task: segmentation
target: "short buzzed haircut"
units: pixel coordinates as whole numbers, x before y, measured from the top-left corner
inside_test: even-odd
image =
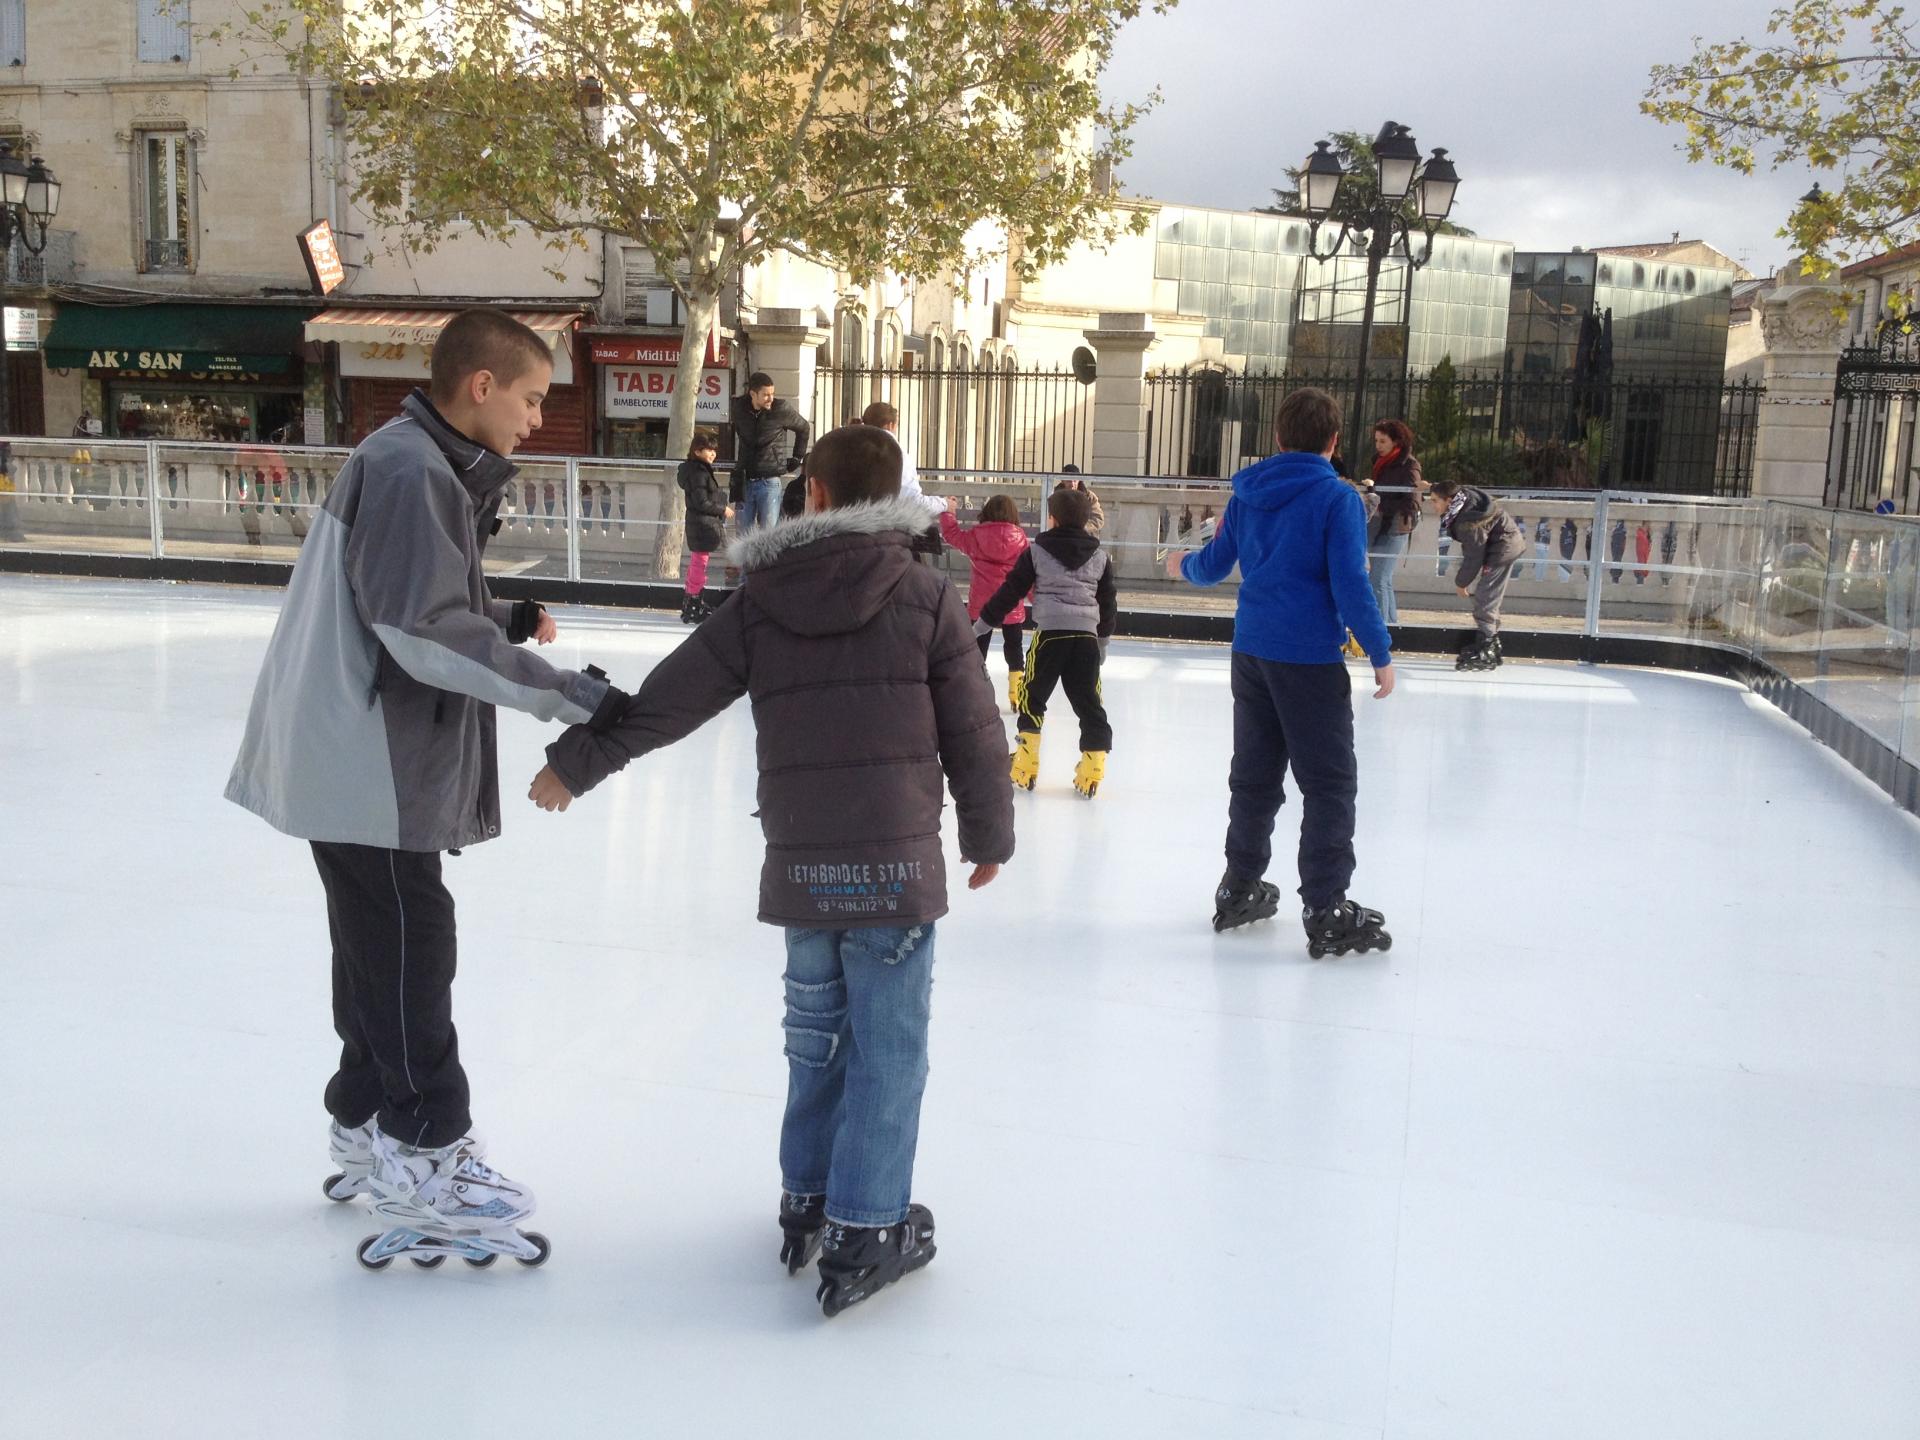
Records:
[[[553,365],[553,353],[538,332],[500,310],[472,307],[457,314],[440,333],[431,349],[429,394],[438,404],[457,400],[465,381],[476,372],[488,371],[503,385],[511,385],[538,364]]]
[[[900,446],[885,432],[862,425],[839,428],[825,435],[808,451],[805,462],[807,476],[820,482],[827,492],[830,508],[898,497],[903,466]]]
[[[757,370],[749,376],[748,387],[749,392],[772,387],[775,382],[769,374]]]
[[[1066,528],[1085,528],[1092,516],[1092,499],[1089,493],[1079,488],[1061,488],[1053,491],[1048,498],[1048,512],[1058,526]]]
[[[1339,402],[1326,390],[1315,387],[1306,387],[1289,393],[1279,407],[1276,423],[1276,439],[1281,450],[1324,453],[1342,427],[1342,414]]]
[[[883,401],[877,401],[868,405],[861,416],[861,423],[870,426],[886,428],[896,425],[900,417],[900,412],[894,405]]]

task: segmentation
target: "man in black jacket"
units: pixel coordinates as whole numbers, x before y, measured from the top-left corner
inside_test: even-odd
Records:
[[[789,402],[776,400],[774,380],[762,371],[751,374],[747,393],[732,401],[732,421],[735,432],[735,462],[731,493],[738,515],[741,534],[774,523],[779,513],[782,477],[799,469],[806,456],[812,427]]]

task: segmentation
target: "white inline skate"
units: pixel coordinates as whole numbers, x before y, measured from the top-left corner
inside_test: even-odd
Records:
[[[435,1268],[452,1255],[477,1268],[486,1268],[504,1253],[530,1267],[544,1263],[551,1249],[544,1235],[518,1230],[518,1224],[536,1209],[533,1194],[483,1163],[480,1144],[470,1136],[438,1150],[407,1150],[382,1133],[376,1137],[370,1183],[375,1213],[389,1228],[363,1241],[356,1254],[367,1269],[380,1270],[403,1254],[421,1268]]]
[[[323,1181],[323,1192],[329,1200],[345,1203],[359,1194],[372,1194],[370,1179],[376,1130],[373,1122],[347,1130],[336,1121],[329,1121],[329,1150],[336,1172]]]

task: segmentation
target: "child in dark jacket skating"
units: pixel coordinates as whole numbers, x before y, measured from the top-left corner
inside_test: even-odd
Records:
[[[757,796],[766,843],[758,918],[785,928],[789,1091],[780,1142],[782,1258],[795,1274],[819,1254],[819,1297],[829,1317],[933,1258],[933,1215],[911,1195],[925,1077],[935,924],[949,909],[940,829],[946,785],[951,787],[970,890],[990,883],[1015,847],[1002,724],[958,593],[937,570],[915,563],[910,540],[927,524],[925,505],[899,498],[900,447],[881,430],[854,426],[827,435],[807,455],[807,513],[755,532],[729,551],[743,583],[687,641],[660,663],[604,735],[576,725],[552,745],[530,795],[543,808],[560,809],[633,759],[684,737],[745,694],[754,706],[760,774]]]
[[[1368,579],[1365,505],[1328,462],[1340,436],[1341,408],[1326,391],[1306,387],[1287,396],[1277,416],[1278,453],[1239,472],[1218,532],[1209,545],[1170,564],[1171,573],[1199,585],[1217,584],[1238,564],[1242,577],[1235,622],[1231,677],[1235,726],[1225,872],[1216,891],[1214,927],[1223,930],[1270,917],[1278,910],[1279,890],[1262,878],[1271,859],[1271,838],[1289,767],[1304,797],[1298,876],[1310,955],[1390,947],[1383,916],[1346,898],[1354,870],[1357,778],[1350,679],[1340,652],[1350,630],[1373,665],[1379,700],[1395,688],[1389,637]]]
[[[1476,634],[1460,652],[1456,665],[1461,670],[1494,669],[1502,662],[1499,634],[1502,602],[1513,570],[1527,549],[1526,535],[1502,507],[1482,489],[1462,483],[1456,476],[1430,481],[1428,501],[1440,519],[1440,533],[1459,542],[1462,558],[1456,576],[1456,589],[1462,598],[1472,597]]]
[[[996,593],[1031,542],[1019,523],[1019,510],[1010,496],[996,493],[982,506],[976,526],[962,526],[954,516],[959,501],[949,496],[946,511],[939,516],[940,531],[947,544],[970,557],[971,573],[967,604],[970,618],[977,621],[988,600]],[[1024,598],[1005,615],[1000,627],[1009,674],[1008,687],[1009,707],[1018,714],[1025,682],[1024,631],[1027,609]],[[991,630],[977,635],[983,660],[991,643]]]
[[[1087,528],[1094,512],[1091,492],[1078,488],[1058,488],[1048,497],[1048,529],[1016,560],[997,592],[984,604],[975,622],[976,633],[992,633],[1031,592],[1035,632],[1025,689],[1019,700],[1016,749],[1011,762],[1012,782],[1031,791],[1037,781],[1041,734],[1047,705],[1055,685],[1062,684],[1080,722],[1081,755],[1072,781],[1080,795],[1093,799],[1102,781],[1113,734],[1103,703],[1100,680],[1106,645],[1117,620],[1117,596],[1111,560]]]
[[[724,524],[733,518],[726,485],[719,480],[713,468],[718,446],[711,431],[696,430],[688,458],[678,468],[677,483],[685,495],[685,543],[688,554],[681,622],[695,625],[712,613],[704,593],[711,553],[719,548],[724,538]]]

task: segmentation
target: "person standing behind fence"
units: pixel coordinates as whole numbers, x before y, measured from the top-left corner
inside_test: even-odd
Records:
[[[680,464],[676,480],[685,495],[685,545],[688,553],[685,581],[685,595],[680,617],[682,624],[698,624],[712,612],[704,594],[711,553],[724,543],[724,523],[733,518],[734,510],[727,502],[727,490],[712,468],[718,451],[713,432],[703,429],[695,432],[688,459]]]
[[[1458,542],[1461,553],[1455,589],[1462,598],[1472,597],[1476,632],[1457,656],[1458,670],[1496,669],[1503,661],[1499,632],[1502,602],[1513,571],[1527,549],[1526,537],[1514,520],[1487,492],[1453,477],[1429,481],[1428,498],[1440,520],[1440,533]]]
[[[731,491],[742,535],[759,526],[771,526],[778,517],[784,475],[800,470],[811,438],[811,426],[790,403],[776,399],[773,377],[756,371],[749,378],[747,394],[733,398],[732,420],[735,430],[735,466]]]
[[[1085,527],[1089,534],[1098,535],[1103,532],[1105,519],[1104,508],[1098,496],[1083,477],[1077,465],[1069,463],[1063,466],[1062,474],[1070,478],[1063,478],[1055,485],[1055,490],[1079,490],[1087,496],[1089,501],[1089,517]]]
[[[1378,420],[1371,433],[1375,455],[1371,476],[1379,506],[1370,529],[1369,578],[1383,621],[1390,626],[1400,622],[1393,573],[1406,553],[1418,522],[1420,493],[1424,485],[1420,463],[1413,453],[1414,435],[1407,423],[1397,419]]]
[[[944,545],[938,522],[946,515],[946,502],[925,495],[920,486],[916,462],[899,435],[900,415],[898,408],[888,402],[876,401],[866,407],[856,423],[878,429],[889,435],[900,446],[902,462],[901,498],[920,504],[928,511],[928,526],[913,538],[913,552],[926,563],[942,552]]]

